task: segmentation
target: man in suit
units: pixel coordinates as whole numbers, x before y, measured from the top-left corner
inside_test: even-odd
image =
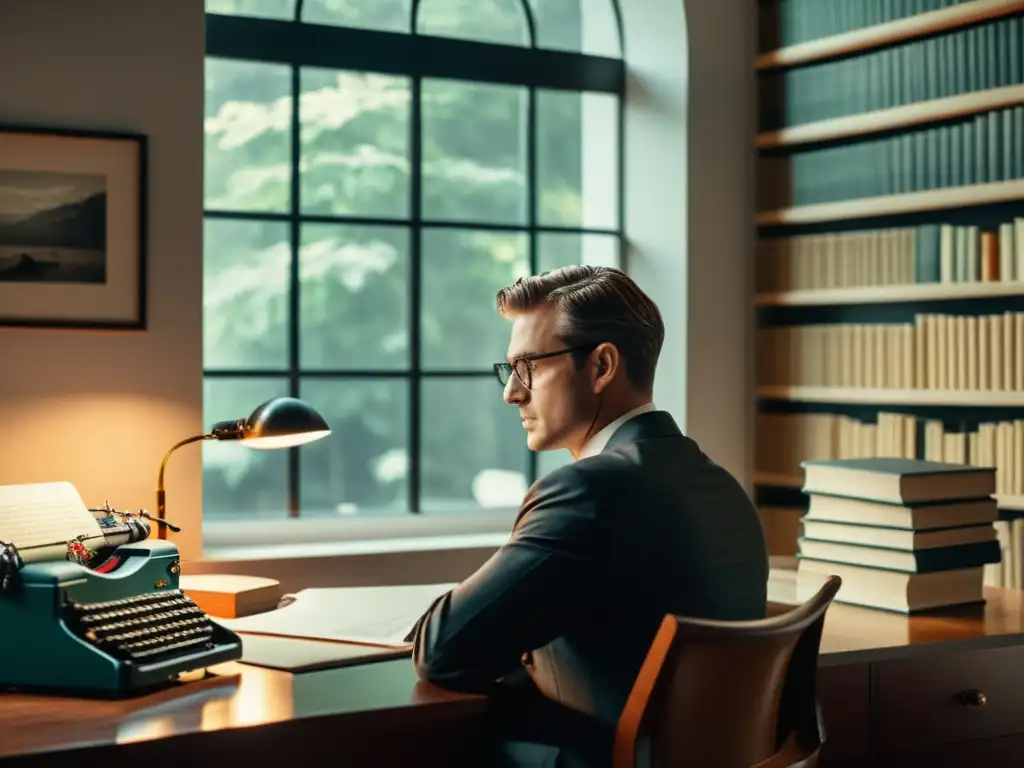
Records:
[[[577,265],[517,281],[497,294],[498,311],[513,321],[507,359],[495,367],[507,403],[518,408],[531,450],[568,449],[575,461],[537,480],[526,494],[510,538],[479,570],[435,602],[420,621],[415,632],[414,661],[420,677],[451,689],[486,692],[517,704],[508,710],[521,732],[508,725],[505,756],[516,765],[606,765],[615,724],[661,620],[667,614],[742,621],[764,617],[769,556],[756,507],[732,475],[705,455],[652,400],[655,371],[665,332],[657,305],[621,270]],[[503,698],[505,690],[525,692]]]

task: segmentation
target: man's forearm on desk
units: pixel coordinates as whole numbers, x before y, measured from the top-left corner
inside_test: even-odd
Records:
[[[462,690],[482,690],[519,667],[524,653],[547,645],[580,617],[590,612],[606,593],[605,543],[608,538],[597,510],[597,495],[567,466],[543,479],[529,496],[509,542],[496,552],[479,570],[432,604],[418,625],[414,647],[414,660],[420,676],[437,684]]]
[[[503,673],[491,665],[475,663],[485,659],[474,659],[475,654],[461,652],[448,635],[446,617],[451,599],[451,592],[438,598],[420,619],[414,631],[413,660],[418,676],[423,679],[449,689],[467,692],[484,693],[492,691]],[[479,656],[486,656],[486,651]]]
[[[432,614],[429,610],[419,621],[413,631],[414,638],[413,659],[420,677],[425,680],[450,689],[494,695],[510,696],[535,695],[539,693],[533,680],[521,664],[516,664],[504,674],[493,676],[488,672],[465,668],[445,670],[436,663],[437,647],[432,647],[426,626]]]

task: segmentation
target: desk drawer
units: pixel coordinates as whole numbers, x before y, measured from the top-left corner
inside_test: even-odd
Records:
[[[884,662],[877,664],[876,728],[877,749],[882,752],[917,746],[1024,733],[1024,646],[929,654],[912,659]]]

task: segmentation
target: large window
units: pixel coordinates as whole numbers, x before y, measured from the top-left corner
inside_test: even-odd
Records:
[[[623,79],[618,12],[611,0],[208,0],[205,126],[204,421],[241,417],[270,396],[291,393],[321,410],[334,432],[328,439],[291,451],[261,452],[226,443],[204,446],[204,519],[451,513],[517,505],[531,480],[569,457],[529,452],[515,409],[504,404],[491,365],[505,357],[509,324],[494,312],[495,292],[518,277],[572,263],[619,264],[622,251],[621,147]]]

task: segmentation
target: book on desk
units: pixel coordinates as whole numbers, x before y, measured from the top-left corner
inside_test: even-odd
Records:
[[[180,558],[175,543],[151,538],[146,515],[88,508],[72,483],[56,482],[0,486],[0,653],[0,688],[103,696],[119,696],[176,682],[182,674],[241,657],[241,639],[233,632],[213,621],[179,588]]]
[[[983,602],[984,567],[1000,561],[1001,551],[993,524],[997,517],[994,468],[893,457],[803,461],[806,474],[803,491],[810,496],[809,508],[803,519],[804,533],[798,540],[798,572],[841,576],[843,585],[835,601],[906,613],[913,613],[958,605]]]

